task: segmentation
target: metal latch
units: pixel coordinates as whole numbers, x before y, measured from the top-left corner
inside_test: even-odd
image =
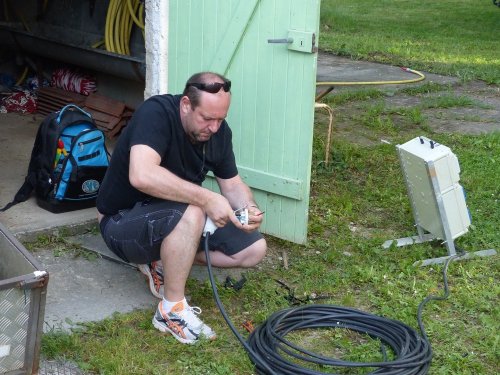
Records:
[[[317,52],[316,41],[316,37],[314,32],[303,31],[293,30],[289,30],[287,38],[272,39],[268,39],[268,43],[288,44],[288,49],[291,50],[307,53],[313,53]]]
[[[284,44],[288,44],[293,43],[293,39],[291,38],[284,38],[280,39],[268,39],[268,43]]]

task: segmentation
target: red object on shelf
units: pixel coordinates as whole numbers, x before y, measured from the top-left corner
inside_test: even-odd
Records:
[[[78,72],[65,68],[61,68],[55,70],[52,75],[51,86],[59,88],[69,91],[74,92],[88,96],[91,93],[96,91],[96,83],[94,78],[88,75],[78,73]]]

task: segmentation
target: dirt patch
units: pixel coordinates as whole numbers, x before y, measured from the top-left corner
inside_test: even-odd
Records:
[[[483,82],[473,82],[463,85],[455,85],[451,91],[455,96],[462,96],[466,98],[470,98],[474,103],[470,106],[462,107],[454,107],[447,109],[436,109],[428,111],[427,117],[430,128],[437,132],[455,132],[465,134],[479,134],[500,131],[500,88],[497,86],[491,86],[487,85]]]
[[[455,83],[449,86],[443,86],[441,90],[427,93],[409,94],[400,85],[397,89],[385,88],[378,88],[386,94],[381,98],[354,101],[343,104],[332,104],[335,114],[334,132],[336,137],[343,137],[362,145],[368,145],[379,143],[381,130],[387,135],[386,140],[390,141],[391,136],[402,135],[406,131],[413,130],[417,127],[439,133],[458,133],[475,135],[500,131],[500,87],[476,81],[467,83]],[[326,113],[318,112],[316,114],[316,122],[324,124],[328,121]],[[422,86],[425,82],[418,85],[408,85],[408,88]],[[324,100],[329,100],[327,95]],[[335,92],[328,95],[336,95]]]

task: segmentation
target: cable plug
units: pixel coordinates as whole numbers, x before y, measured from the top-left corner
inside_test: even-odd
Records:
[[[235,211],[234,212],[237,218],[242,225],[248,225],[249,221],[249,212],[247,208],[242,208],[244,209],[239,209]]]
[[[217,227],[211,219],[211,218],[207,216],[206,219],[205,225],[203,231],[203,236],[205,237],[209,232],[211,236],[217,229]]]

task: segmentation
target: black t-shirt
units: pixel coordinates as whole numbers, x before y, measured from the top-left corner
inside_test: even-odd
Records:
[[[133,207],[134,203],[150,198],[147,194],[141,192],[133,187],[130,183],[128,174],[130,149],[134,145],[146,145],[154,149],[161,157],[161,165],[182,179],[201,185],[208,171],[213,171],[215,176],[225,179],[234,177],[238,173],[232,146],[232,134],[227,122],[223,121],[218,131],[207,142],[192,144],[184,130],[180,118],[179,110],[181,95],[158,95],[150,98],[140,105],[120,136],[112,155],[108,169],[99,191],[97,202],[97,210],[103,214],[110,215],[116,214],[119,210]]]

